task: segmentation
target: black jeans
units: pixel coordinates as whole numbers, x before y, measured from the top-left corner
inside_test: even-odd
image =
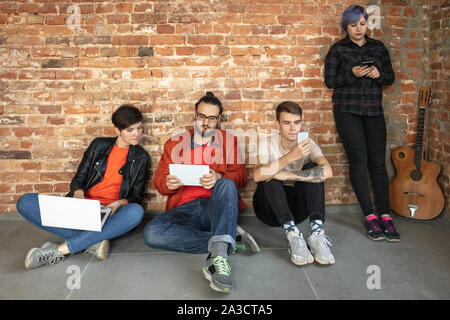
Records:
[[[365,216],[372,214],[374,212],[370,196],[370,191],[367,170],[369,171],[376,202],[377,208],[380,214],[389,213],[389,180],[385,164],[386,150],[386,126],[384,116],[362,116],[345,112],[334,110],[334,117],[337,130],[344,147],[349,163],[349,174],[351,183],[354,191]]]
[[[324,183],[296,182],[295,187],[284,186],[282,181],[274,179],[267,182],[259,182],[253,197],[253,206],[256,216],[264,223],[270,226],[280,226],[289,221],[293,221],[297,224],[303,221],[308,217],[312,220],[325,220],[325,204]],[[315,162],[304,165],[303,170],[316,166]]]

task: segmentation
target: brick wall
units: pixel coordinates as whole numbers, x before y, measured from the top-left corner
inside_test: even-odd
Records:
[[[448,87],[450,76],[450,63],[449,59],[450,43],[449,44],[450,34],[449,29],[450,5],[449,1],[440,0],[431,2],[431,17],[430,21],[431,39],[430,53],[431,61],[431,85],[433,96],[432,102],[431,129],[431,147],[429,158],[441,164],[442,168],[438,181],[446,196],[446,211],[449,212],[450,198],[450,185],[449,181],[450,173],[450,117],[449,94]]]
[[[384,98],[389,137],[389,149],[395,146],[414,143],[417,115],[417,90],[433,78],[433,86],[440,91],[441,100],[447,97],[442,50],[437,49],[445,37],[432,37],[433,45],[430,53],[430,29],[440,33],[445,16],[438,13],[445,1],[395,0],[361,2],[355,1],[308,0],[174,1],[73,1],[1,1],[0,7],[0,212],[15,211],[15,200],[25,192],[64,194],[85,148],[94,137],[114,134],[109,118],[114,109],[124,103],[133,103],[147,115],[146,129],[147,135],[142,143],[152,156],[152,173],[156,168],[164,143],[176,129],[192,127],[194,103],[207,91],[213,91],[223,102],[225,109],[223,127],[258,133],[274,128],[274,104],[282,100],[299,101],[304,110],[306,126],[315,140],[319,143],[333,167],[335,176],[325,183],[327,204],[357,203],[349,182],[347,160],[337,135],[332,114],[331,92],[323,84],[323,60],[332,42],[340,38],[338,25],[342,11],[350,4],[377,5],[381,8],[381,29],[375,30],[372,35],[383,41],[390,51],[397,80],[394,85],[385,89]],[[446,157],[438,156],[441,146],[436,140],[432,154],[443,165],[448,159],[448,109],[442,104],[441,111],[432,114],[441,125],[441,132],[433,131],[435,136],[447,136]],[[150,183],[146,205],[147,209],[163,209],[165,200]],[[249,184],[240,191],[249,206],[255,186],[251,179],[251,164],[248,164]],[[448,170],[442,181],[449,193]],[[247,142],[246,149],[248,162],[252,144]],[[389,173],[393,176],[393,168],[389,162]]]

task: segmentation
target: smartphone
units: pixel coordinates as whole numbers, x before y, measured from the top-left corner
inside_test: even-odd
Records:
[[[361,66],[365,66],[372,67],[374,62],[373,60],[369,60],[367,61],[363,61],[361,64]]]
[[[309,138],[309,133],[307,132],[299,132],[298,135],[297,139],[298,143],[298,144],[304,141]]]

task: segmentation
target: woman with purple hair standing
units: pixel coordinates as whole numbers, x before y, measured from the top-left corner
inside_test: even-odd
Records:
[[[366,36],[368,15],[363,7],[356,5],[351,5],[342,14],[341,25],[342,31],[346,36],[332,45],[325,59],[325,83],[327,87],[334,90],[332,98],[335,124],[349,162],[349,173],[352,186],[365,217],[365,226],[369,237],[374,240],[400,241],[400,235],[396,230],[389,212],[389,181],[385,163],[386,153],[386,127],[382,105],[382,85],[392,85],[395,79],[390,59],[389,52],[381,41]],[[369,171],[378,211],[378,216],[375,212],[372,205],[367,171]]]

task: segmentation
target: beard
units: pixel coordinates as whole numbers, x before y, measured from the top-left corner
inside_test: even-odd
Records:
[[[208,125],[203,125],[199,126],[196,122],[194,125],[194,127],[195,133],[199,135],[203,138],[207,138],[212,136],[215,134],[216,130],[216,128],[209,127]]]

